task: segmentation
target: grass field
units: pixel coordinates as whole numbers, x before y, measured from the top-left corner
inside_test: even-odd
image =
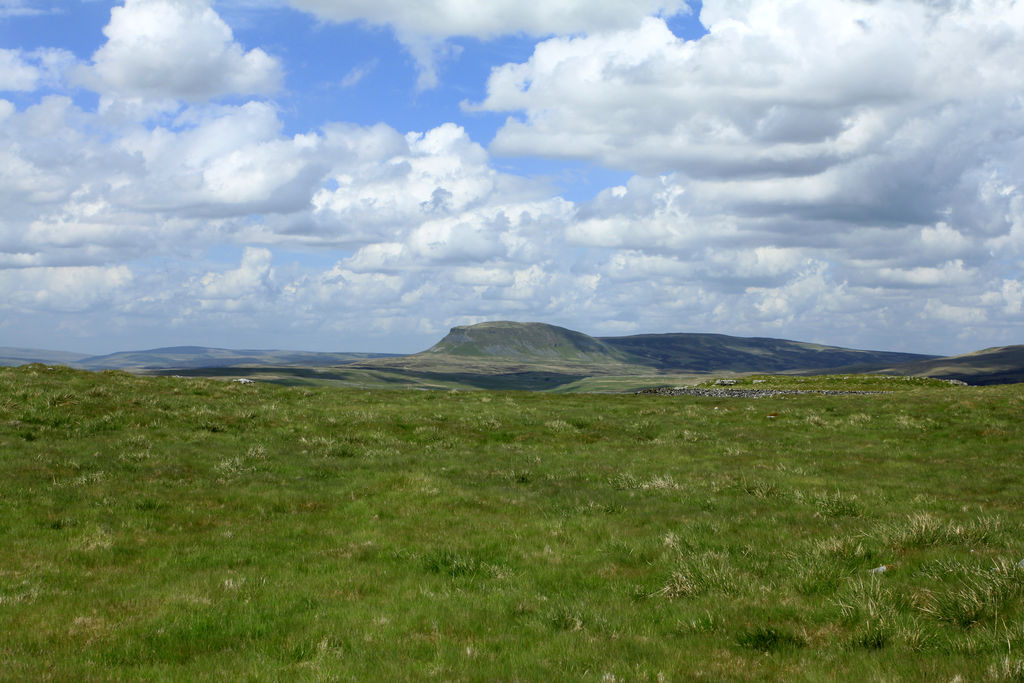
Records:
[[[867,389],[889,392],[867,395],[800,395],[755,399],[583,394],[351,390],[83,372],[37,365],[0,370],[0,679],[445,680],[1024,680],[1024,419],[1024,384],[980,388],[892,378],[767,378],[758,387]]]

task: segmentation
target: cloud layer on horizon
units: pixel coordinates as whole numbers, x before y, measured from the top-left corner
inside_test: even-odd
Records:
[[[226,343],[196,338],[214,328],[280,345],[359,350],[388,335],[405,341],[386,350],[416,350],[453,325],[492,319],[546,320],[594,334],[690,330],[779,336],[861,347],[950,352],[1021,341],[1024,285],[1024,8],[1007,0],[943,4],[907,0],[705,1],[700,17],[709,34],[689,42],[673,36],[662,16],[682,9],[680,3],[604,3],[589,13],[577,2],[550,3],[544,12],[506,3],[469,14],[454,2],[436,23],[412,21],[388,3],[346,5],[291,0],[294,7],[329,20],[387,24],[425,39],[522,33],[541,37],[528,61],[495,65],[482,100],[464,107],[509,116],[493,140],[474,140],[457,121],[412,131],[326,119],[315,129],[287,134],[275,94],[287,88],[287,57],[237,41],[232,30],[206,0],[132,0],[112,11],[104,42],[87,62],[56,45],[45,50],[0,50],[0,311],[0,336],[66,334],[68,349],[98,343],[97,334],[140,340],[172,333],[199,343]],[[590,201],[569,201],[543,180],[499,170],[508,156],[579,160],[634,174],[627,183],[602,189]],[[96,95],[93,106],[74,97],[83,89]]]

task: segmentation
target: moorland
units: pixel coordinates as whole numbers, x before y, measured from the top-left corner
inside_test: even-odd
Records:
[[[737,376],[734,387],[802,391],[761,397],[501,391],[374,391],[323,385],[245,384],[199,377],[146,376],[36,364],[0,369],[0,680],[246,679],[251,680],[1018,680],[1024,675],[1023,386],[962,386],[934,379],[854,374]]]

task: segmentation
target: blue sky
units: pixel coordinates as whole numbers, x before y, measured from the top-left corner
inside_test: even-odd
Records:
[[[454,325],[499,319],[544,321],[599,335],[684,331],[782,337],[844,346],[950,354],[1024,341],[1024,8],[1009,0],[938,3],[921,0],[707,0],[553,0],[535,7],[517,1],[281,0],[0,0],[0,345],[101,352],[182,344],[256,348],[411,352],[427,347]]]

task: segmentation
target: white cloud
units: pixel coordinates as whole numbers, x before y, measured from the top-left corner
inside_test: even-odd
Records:
[[[905,269],[883,267],[878,270],[878,274],[881,279],[895,286],[952,286],[965,284],[970,282],[974,275],[970,270],[965,268],[962,260],[958,259],[944,263],[938,267],[920,267]]]
[[[431,88],[437,85],[437,64],[450,53],[451,47],[443,42],[450,37],[471,37],[489,39],[504,35],[524,34],[534,36],[545,36],[553,34],[571,34],[630,27],[652,14],[670,15],[688,11],[686,0],[550,0],[540,3],[526,3],[515,0],[494,0],[484,3],[473,0],[428,0],[411,3],[404,0],[359,0],[344,2],[329,0],[290,0],[293,7],[313,14],[323,20],[342,23],[356,21],[393,27],[397,36],[417,61],[420,72],[419,88]]]
[[[404,278],[398,275],[375,272],[356,272],[337,263],[334,267],[314,278],[299,294],[308,299],[321,311],[343,310],[354,319],[366,319],[364,306],[379,310],[383,318],[400,313],[398,300],[403,291],[405,283]],[[363,302],[358,311],[345,304],[353,301]]]
[[[378,67],[379,60],[375,58],[358,65],[349,70],[341,80],[340,83],[341,87],[346,88],[352,87],[356,85]]]
[[[274,297],[278,291],[272,266],[273,255],[269,249],[246,247],[243,252],[239,268],[223,272],[208,272],[192,284],[195,296],[203,308],[237,311],[259,305],[263,300]]]
[[[34,6],[39,3],[30,0],[0,0],[0,19],[9,17],[28,16],[35,16],[59,11],[59,8],[42,8]]]
[[[554,33],[580,33],[631,26],[647,16],[657,13],[672,14],[688,10],[685,0],[553,0],[543,3],[525,3],[514,0],[493,0],[483,4],[472,0],[426,0],[415,4],[400,0],[351,0],[347,2],[336,2],[332,0],[290,0],[293,7],[313,14],[322,19],[337,22],[363,21],[374,24],[394,26],[400,34],[417,34],[440,39],[456,36],[469,36],[484,38],[520,33],[542,37]]]
[[[567,229],[567,237],[570,242],[594,247],[651,248],[672,251],[692,249],[699,243],[725,238],[736,233],[735,221],[726,216],[702,216],[698,218],[692,215],[694,207],[685,187],[668,176],[649,178],[635,176],[624,186],[618,186],[604,190],[592,201],[581,207],[578,217]]]
[[[986,245],[991,251],[993,255],[1006,254],[1019,254],[1024,252],[1024,194],[1015,187],[1006,187],[1007,192],[1003,197],[1008,200],[1003,203],[1005,209],[1001,216],[998,211],[993,211],[997,220],[1002,217],[1002,221],[1009,224],[1008,229],[987,240]]]
[[[740,279],[770,279],[788,275],[797,271],[807,263],[802,249],[768,246],[760,246],[754,248],[708,249],[706,256],[709,265],[714,264],[725,276]]]
[[[85,311],[105,303],[117,304],[118,300],[126,298],[133,279],[133,273],[126,265],[109,267],[88,266],[84,267],[0,269],[0,309],[69,312]]]
[[[495,267],[461,266],[453,269],[452,278],[456,283],[477,286],[508,286],[514,282],[514,275],[504,268]]]
[[[392,241],[398,236],[409,239],[406,257],[443,262],[473,254],[478,258],[501,255],[525,258],[533,242],[525,238],[524,232],[541,233],[545,223],[566,218],[572,212],[570,203],[540,194],[536,185],[491,169],[486,150],[470,140],[464,129],[449,123],[428,131],[400,136],[390,128],[379,126],[368,129],[337,127],[326,132],[326,145],[349,162],[338,166],[329,177],[334,189],[322,188],[312,198],[315,232],[325,238],[353,244]]]
[[[25,91],[34,90],[37,82],[41,74],[37,68],[25,62],[22,58],[20,51],[0,48],[0,91]]]
[[[959,254],[971,248],[971,241],[964,234],[941,221],[933,226],[924,226],[921,230],[920,235],[921,247],[931,254]]]
[[[1024,309],[1024,282],[1017,280],[1003,280],[1001,293],[1005,304],[1004,312],[1011,315],[1019,315]]]
[[[109,96],[149,100],[172,99],[201,101],[228,94],[266,94],[279,89],[283,77],[279,61],[258,48],[247,51],[234,40],[231,29],[209,5],[209,0],[126,0],[125,6],[112,8],[110,23],[103,29],[108,40],[93,56],[93,66],[79,70],[79,79],[83,84]]]
[[[1024,82],[1024,12],[1009,0],[941,6],[900,0],[744,1],[707,0],[700,17],[711,33],[690,43],[674,36],[661,18],[648,18],[639,27],[576,37],[556,37],[538,44],[528,62],[502,65],[491,73],[486,98],[472,109],[513,113],[491,144],[492,152],[581,159],[651,175],[671,172],[702,183],[703,194],[726,196],[733,205],[744,201],[749,212],[787,212],[842,220],[935,223],[949,206],[966,214],[979,200],[979,185],[991,180],[976,172],[988,164],[998,176],[1019,173],[1024,125],[1019,115],[1020,83]]]
[[[282,137],[276,111],[268,105],[255,102],[236,107],[204,107],[187,109],[171,126],[111,126],[102,114],[84,112],[65,97],[49,96],[19,112],[8,103],[0,104],[0,198],[6,207],[0,221],[0,265],[97,265],[144,255],[157,248],[186,251],[235,231],[239,222],[259,211],[308,211],[310,199],[329,167],[317,134]]]
[[[75,56],[69,51],[54,48],[25,51],[0,48],[0,91],[32,91],[45,87],[58,87],[62,82],[64,74],[76,64]]]
[[[975,307],[951,305],[936,299],[928,299],[923,310],[924,317],[960,325],[966,325],[985,322],[986,318],[985,310]]]
[[[662,20],[651,17],[638,27],[541,41],[528,61],[492,70],[486,99],[470,108],[513,113],[490,146],[493,153],[575,158],[642,173],[626,186],[607,190],[583,205],[566,231],[569,243],[611,252],[609,274],[620,280],[630,264],[632,281],[646,281],[644,296],[658,296],[651,288],[669,290],[669,281],[705,283],[705,304],[737,321],[811,326],[815,311],[831,310],[830,323],[858,335],[872,333],[843,311],[889,325],[921,318],[924,302],[911,293],[924,287],[952,310],[931,306],[927,320],[965,320],[993,273],[1015,272],[1007,257],[1023,249],[1024,124],[1019,116],[1024,58],[1024,11],[1009,1],[943,4],[890,0],[868,3],[849,1],[706,0],[700,18],[711,32],[696,42],[677,39]],[[866,315],[857,298],[876,302],[876,312]],[[746,280],[754,283],[737,299],[736,287]],[[807,262],[829,265],[807,271]],[[990,331],[1000,325],[989,315]]]

